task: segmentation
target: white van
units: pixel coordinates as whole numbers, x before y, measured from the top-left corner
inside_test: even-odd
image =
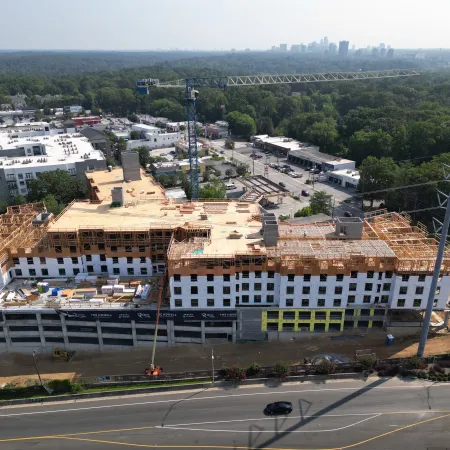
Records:
[[[232,183],[227,183],[226,186],[226,190],[232,190],[236,189],[236,185],[235,184],[231,182]]]

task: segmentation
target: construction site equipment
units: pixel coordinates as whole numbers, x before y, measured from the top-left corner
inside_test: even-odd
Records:
[[[224,90],[226,87],[283,84],[310,83],[322,82],[349,81],[387,78],[417,76],[419,75],[418,71],[405,69],[388,70],[364,72],[338,72],[307,74],[279,75],[258,75],[203,78],[197,77],[182,79],[161,83],[159,79],[144,79],[136,82],[136,91],[140,94],[148,95],[150,87],[171,88],[185,88],[189,155],[190,167],[190,187],[191,199],[199,199],[199,172],[196,123],[196,100],[199,93],[196,88],[203,87],[216,88]]]
[[[69,362],[75,354],[75,351],[70,351],[72,352],[67,351],[63,351],[59,348],[55,348],[53,351],[53,358],[58,359],[63,359],[67,362]]]
[[[157,366],[152,369],[153,368],[146,368],[145,371],[145,375],[152,376],[156,376],[160,375],[163,371],[163,369],[159,366]]]

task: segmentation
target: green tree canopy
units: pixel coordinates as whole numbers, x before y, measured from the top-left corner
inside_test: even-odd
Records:
[[[332,215],[332,208],[333,210],[332,201],[332,195],[328,194],[324,191],[317,191],[311,196],[310,203],[310,207],[312,214],[318,214],[322,213],[323,214]]]
[[[210,181],[210,182],[200,189],[200,198],[205,198],[220,199],[225,198],[226,194],[226,189],[225,185],[221,180],[216,178]]]
[[[243,114],[237,111],[234,111],[227,114],[227,120],[232,134],[239,136],[243,136],[247,138],[251,136],[256,134],[256,124],[254,119],[247,114]]]

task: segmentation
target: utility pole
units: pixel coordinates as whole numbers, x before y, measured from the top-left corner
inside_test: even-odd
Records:
[[[215,381],[215,376],[214,361],[214,357],[213,348],[212,350],[211,356],[212,364],[212,381],[213,385]]]
[[[39,380],[41,386],[43,386],[42,380],[41,378],[36,359],[36,350],[35,352],[34,349],[32,354],[34,363]]]
[[[255,175],[255,159],[253,156],[252,160],[253,160],[252,168],[253,176]]]
[[[435,263],[434,270],[429,292],[425,316],[421,332],[417,355],[422,358],[424,354],[433,308],[437,285],[445,249],[447,236],[450,223],[450,205],[449,196],[438,190],[438,201],[441,208],[446,204],[445,214],[443,223],[441,225],[441,234]],[[450,167],[445,164],[443,168],[444,172],[444,177],[447,182],[450,178],[450,173],[446,173],[445,169]],[[439,224],[441,223],[435,219]]]

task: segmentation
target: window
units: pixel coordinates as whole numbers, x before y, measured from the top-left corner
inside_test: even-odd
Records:
[[[273,291],[274,289],[274,283],[268,283],[267,286],[267,290],[269,291]]]
[[[286,281],[290,282],[294,282],[295,278],[295,275],[293,274],[288,274],[288,280]]]
[[[416,287],[415,292],[415,294],[419,295],[423,294],[424,291],[424,287]]]
[[[367,278],[374,278],[374,272],[372,271],[368,271],[367,274]]]
[[[175,307],[182,307],[182,299],[175,299]]]
[[[212,274],[207,274],[207,281],[212,282],[214,281],[214,275]]]
[[[389,283],[384,283],[383,286],[383,291],[390,291],[391,287],[391,284]]]
[[[335,294],[342,294],[343,288],[341,286],[337,286],[336,288],[335,286]]]
[[[356,302],[355,301],[356,297],[353,295],[347,297],[347,302],[348,304],[352,304]]]
[[[436,288],[435,295],[439,295],[441,290],[441,287],[439,286]]]
[[[98,249],[101,250],[105,250],[105,244],[103,243],[98,243]]]
[[[182,295],[182,288],[180,287],[174,287],[174,295]]]
[[[388,303],[389,299],[389,296],[388,295],[384,295],[382,296],[381,297],[381,303]]]
[[[13,258],[13,262],[15,265],[20,264],[20,262],[19,258]]]
[[[293,307],[294,300],[291,297],[290,299],[286,299],[286,306],[289,307]]]
[[[117,251],[117,246],[111,246],[111,252],[117,252],[118,250]]]
[[[422,303],[421,299],[414,299],[413,302],[413,307],[421,307],[421,301]]]
[[[322,282],[326,282],[327,280],[327,275],[325,274],[321,274],[320,277],[320,281]]]
[[[42,276],[48,276],[48,269],[42,269],[41,272],[42,272]]]
[[[324,307],[325,305],[325,299],[318,299],[318,306],[320,307]],[[317,318],[317,315],[316,316]]]
[[[127,252],[131,253],[132,251],[132,247],[128,246],[125,247],[125,252]]]
[[[240,288],[240,285],[235,285],[235,288],[236,292],[239,292]]]
[[[16,276],[22,276],[22,270],[20,269],[15,269],[15,272]]]
[[[127,274],[130,275],[134,275],[134,268],[127,268]]]
[[[248,279],[249,277],[249,271],[243,271],[242,274],[242,278],[244,279]]]
[[[248,291],[249,289],[249,283],[242,283],[242,291]]]
[[[198,287],[196,286],[191,286],[191,294],[198,294]]]
[[[238,280],[239,280],[239,273],[236,273],[235,275],[235,279]]]
[[[36,270],[34,269],[29,269],[29,275],[32,276],[36,276]]]
[[[191,307],[198,307],[198,299],[191,299]]]
[[[254,290],[257,291],[261,291],[262,287],[262,284],[260,283],[255,283],[254,286]]]
[[[92,260],[92,255],[86,255],[86,260],[87,262],[91,262]]]
[[[398,299],[397,306],[400,307],[404,307],[405,305],[405,299]]]
[[[294,287],[292,286],[288,286],[286,289],[286,294],[290,295],[294,294]]]
[[[207,286],[207,293],[210,294],[214,294],[214,286]]]
[[[410,280],[409,279],[410,275],[408,274],[403,274],[402,277],[402,281],[406,282]]]
[[[210,307],[214,307],[214,299],[207,299],[207,306]]]
[[[255,278],[261,278],[261,271],[255,271]]]
[[[108,273],[108,269],[107,265],[101,265],[101,272],[104,273]]]
[[[231,300],[229,299],[223,299],[223,306],[226,307],[230,307],[231,305]]]
[[[319,286],[318,291],[319,294],[326,294],[327,289],[326,286]]]
[[[274,296],[272,295],[267,295],[266,298],[266,302],[269,303],[273,303],[274,301]]]
[[[231,289],[230,286],[224,286],[223,289],[223,294],[229,294],[231,293]]]
[[[254,303],[261,303],[262,299],[261,295],[254,295]]]
[[[196,274],[192,274],[190,275],[191,281],[192,282],[197,282],[197,276]]]
[[[357,289],[357,284],[355,283],[350,283],[349,286],[349,291],[356,291]]]
[[[310,282],[311,280],[311,274],[305,274],[304,277],[304,282]]]
[[[174,277],[174,281],[176,282],[180,282],[181,280],[181,276],[180,274],[176,274],[172,277]]]
[[[226,282],[230,282],[230,275],[228,274],[224,274],[223,277],[223,281]]]
[[[242,295],[242,303],[249,303],[249,296],[247,295]]]
[[[87,267],[87,271],[89,272],[93,272],[94,270],[93,266],[92,265],[88,265]]]
[[[57,258],[57,263],[60,264],[64,264],[64,259],[62,258]]]
[[[337,274],[336,277],[336,281],[341,282],[343,281],[344,277],[344,275],[342,274]]]
[[[426,275],[424,274],[420,274],[418,277],[418,281],[421,282],[425,282],[426,278]]]
[[[371,296],[369,295],[364,295],[363,299],[363,303],[370,303],[371,301]]]
[[[405,286],[401,286],[399,290],[399,294],[404,295],[408,294],[407,293],[407,287]]]
[[[99,257],[100,261],[105,262],[106,260],[106,255],[104,254],[100,254]]]
[[[392,271],[386,271],[385,274],[385,278],[392,278]]]
[[[74,268],[73,271],[73,275],[75,276],[80,273],[80,269],[76,268]],[[44,272],[44,270],[47,272],[47,276],[48,275],[48,271],[46,269],[43,269],[42,272]],[[44,273],[43,274],[44,276]]]
[[[133,258],[131,257],[127,257],[127,264],[132,264],[133,262]]]
[[[351,278],[357,278],[358,274],[358,271],[351,271]]]
[[[66,273],[65,269],[58,269],[58,272],[60,276],[65,276],[66,274]]]
[[[268,278],[274,278],[275,272],[273,271],[269,271],[268,274]]]
[[[27,264],[31,265],[34,264],[34,260],[31,256],[31,258],[27,258]]]
[[[113,264],[118,264],[119,262],[119,258],[117,257],[112,257],[112,260]]]
[[[146,262],[146,257],[140,257],[140,262],[141,264],[145,264]],[[102,254],[101,256],[103,256]]]
[[[302,299],[301,304],[302,307],[309,307],[309,299]]]
[[[141,275],[147,275],[148,273],[148,271],[146,267],[141,267]]]
[[[46,259],[47,258],[43,257],[38,258],[40,259],[40,264],[46,264]]]
[[[302,293],[305,294],[310,294],[310,287],[308,286],[304,286],[302,289]]]
[[[84,244],[84,250],[91,250],[91,248],[90,244]]]
[[[368,291],[372,291],[373,287],[373,284],[371,283],[365,283],[365,289],[363,290]]]
[[[73,257],[71,258],[72,264],[78,264],[78,259],[77,257]],[[60,259],[59,257],[58,260]]]
[[[18,179],[23,179],[23,174],[21,173],[18,174]]]
[[[334,299],[333,302],[333,306],[336,307],[340,307],[341,305],[341,299]]]
[[[58,253],[62,253],[62,247],[60,246],[55,246],[55,252]]]
[[[118,268],[113,268],[113,274],[118,275],[120,274],[120,269]]]

